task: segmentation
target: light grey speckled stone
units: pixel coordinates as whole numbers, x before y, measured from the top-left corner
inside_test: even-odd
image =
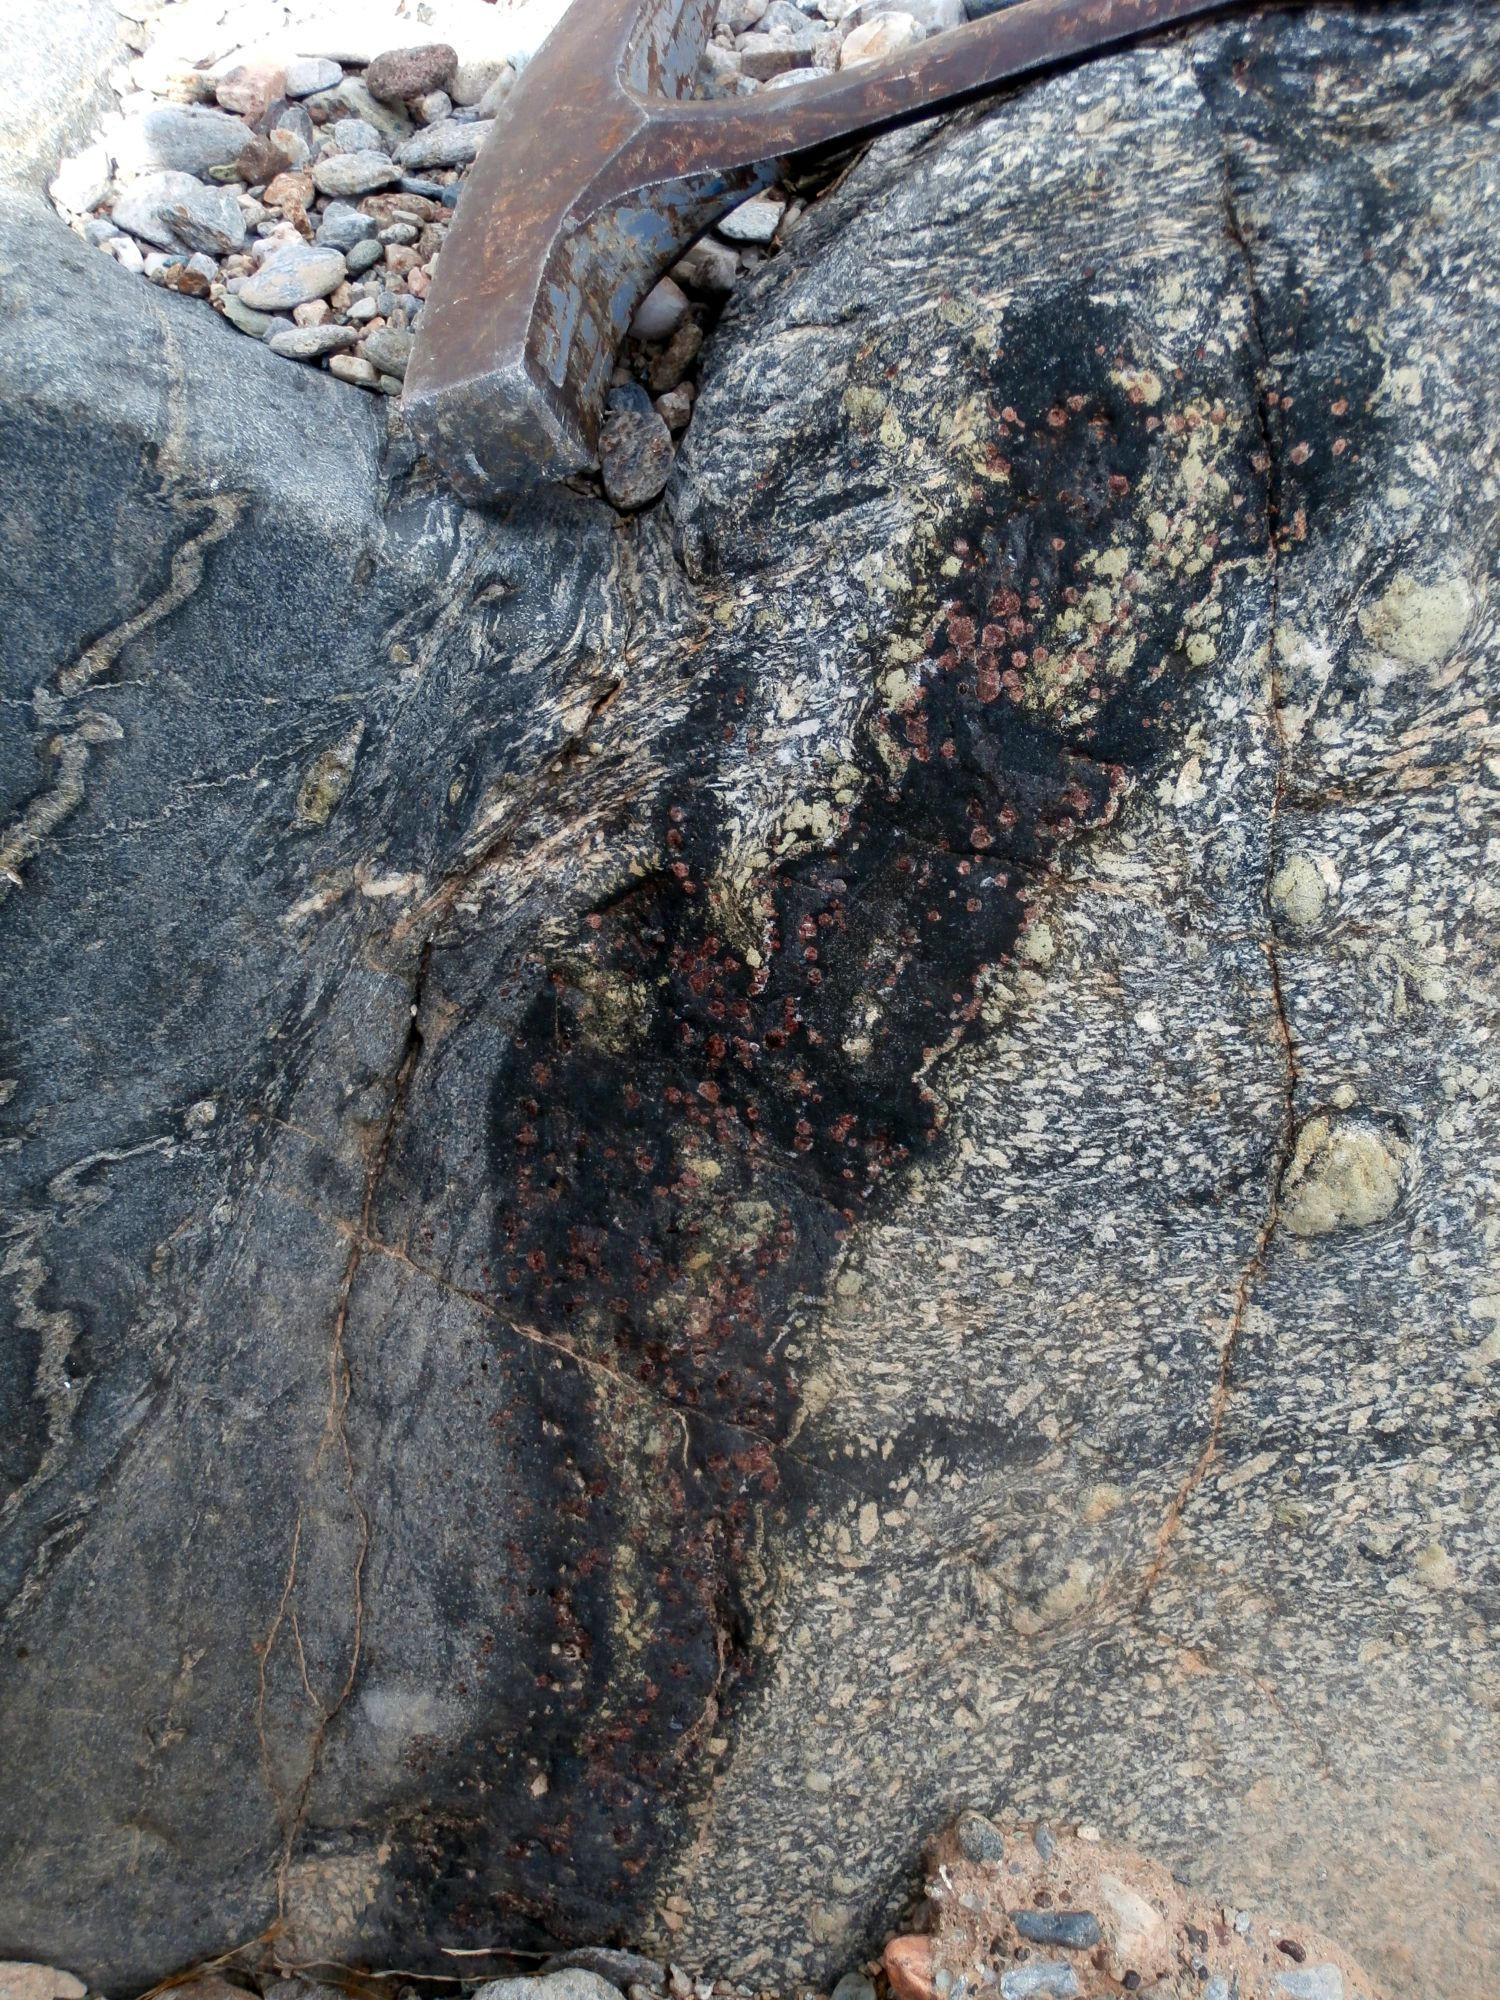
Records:
[[[346,198],[362,195],[392,185],[400,176],[400,170],[387,154],[376,151],[358,151],[330,155],[316,161],[311,168],[313,181],[320,193],[333,197]]]
[[[244,304],[256,310],[271,311],[289,310],[299,304],[330,295],[344,279],[347,270],[342,253],[331,248],[300,243],[284,243],[269,253],[256,270],[246,277],[238,294]]]

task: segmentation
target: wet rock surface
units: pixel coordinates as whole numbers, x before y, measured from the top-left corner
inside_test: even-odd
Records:
[[[918,1847],[964,1804],[1096,1825],[1245,1907],[1279,1905],[1351,1939],[1388,1988],[1462,2000],[1496,1981],[1494,1556],[1493,993],[1493,133],[1496,10],[1490,4],[1254,14],[1117,57],[873,150],[738,287],[704,354],[697,410],[666,492],[632,518],[566,491],[485,516],[456,506],[384,413],[93,252],[40,194],[94,109],[20,84],[22,180],[1,221],[8,732],[0,885],[10,987],[4,1349],[0,1937],[113,1991],[271,1928],[285,1962],[452,1969],[445,1952],[612,1940],[781,1992],[864,1961],[906,1910]]]

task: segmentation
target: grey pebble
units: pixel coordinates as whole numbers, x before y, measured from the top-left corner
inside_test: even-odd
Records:
[[[402,107],[383,103],[372,95],[360,79],[346,75],[334,88],[313,95],[303,101],[308,113],[319,112],[331,121],[343,116],[360,117],[379,131],[387,145],[392,145],[409,136],[413,128]]]
[[[240,331],[256,339],[263,339],[276,323],[272,316],[256,311],[244,305],[236,294],[226,294],[223,304],[223,316]]]
[[[858,1972],[851,1972],[843,1976],[834,1987],[831,2000],[875,2000],[875,1989],[870,1980]]]
[[[718,233],[730,242],[764,245],[772,240],[785,212],[785,203],[762,196],[757,196],[745,202],[721,219],[717,226]]]
[[[1012,1911],[1011,1921],[1018,1934],[1030,1942],[1072,1949],[1089,1949],[1100,1941],[1101,1931],[1096,1917],[1090,1912],[1055,1910]]]
[[[82,232],[85,240],[96,248],[119,233],[118,227],[110,216],[90,217],[84,225]]]
[[[348,269],[351,275],[357,275],[367,271],[380,262],[383,256],[383,246],[376,238],[365,238],[351,245],[345,253]]]
[[[319,131],[301,103],[294,103],[286,106],[277,114],[271,126],[271,136],[284,146],[288,138],[298,141],[310,153],[318,141]]]
[[[332,201],[324,213],[317,228],[315,241],[319,244],[346,252],[362,241],[378,239],[378,226],[372,218],[347,203]]]
[[[654,1993],[663,1992],[666,1982],[665,1973],[657,1963],[637,1953],[614,1948],[585,1946],[554,1955],[542,1967],[543,1975],[575,1967],[592,1972],[624,1991],[632,1984],[644,1986]],[[370,358],[382,366],[379,356],[370,350]],[[375,335],[368,347],[373,350]]]
[[[1231,1991],[1228,1979],[1221,1973],[1210,1978],[1203,1991],[1203,2000],[1231,2000]]]
[[[638,383],[632,381],[614,385],[608,393],[606,406],[609,411],[630,411],[644,413],[654,410],[653,400],[644,387]]]
[[[337,150],[341,153],[375,152],[384,153],[382,134],[367,120],[357,117],[346,117],[335,121],[329,129]]]
[[[284,310],[328,295],[345,279],[346,267],[343,255],[334,249],[287,242],[271,252],[257,270],[244,279],[239,295],[243,303],[257,310]]]
[[[57,172],[49,184],[49,192],[56,205],[73,214],[82,215],[94,208],[108,194],[111,176],[108,151],[102,143],[96,141],[75,154],[66,156],[60,161]]]
[[[1046,1822],[1038,1822],[1033,1833],[1033,1844],[1044,1862],[1050,1862],[1056,1851],[1056,1843],[1049,1826]]]
[[[362,351],[371,362],[387,375],[404,377],[413,345],[413,336],[403,329],[388,326],[369,335],[364,342]],[[570,1963],[583,1964],[614,1980],[615,1975],[604,1971],[602,1966],[580,1957],[577,1952],[564,1955]],[[644,1973],[632,1972],[628,1975],[629,1980],[644,1981]],[[630,1958],[635,1955],[627,1953],[614,1953],[615,1958]],[[643,1960],[644,1965],[652,1962]]]
[[[473,2000],[621,2000],[618,1989],[595,1972],[583,1967],[569,1966],[539,1976],[506,1978],[490,1982],[474,1991]]]
[[[274,354],[297,360],[311,360],[353,345],[358,338],[357,329],[348,326],[326,325],[313,327],[295,327],[272,333],[265,343]]]
[[[284,71],[284,90],[288,98],[300,98],[335,87],[342,78],[342,67],[330,58],[321,56],[295,57],[286,63]]]
[[[417,176],[403,175],[398,184],[401,191],[435,201],[444,201],[450,192],[456,192],[447,185]]]
[[[345,197],[364,194],[386,187],[399,178],[399,171],[388,155],[373,149],[330,155],[316,162],[311,169],[314,184],[324,195]]]
[[[424,128],[398,147],[397,157],[403,167],[413,169],[464,165],[475,158],[493,126],[493,121],[463,121],[449,119]]]
[[[1045,1961],[1017,1967],[1003,1973],[1000,1982],[1001,2000],[1039,2000],[1042,1995],[1048,2000],[1075,2000],[1080,1990],[1073,1967],[1062,1961]]]
[[[174,170],[204,178],[212,168],[232,166],[253,135],[245,120],[215,109],[160,104],[126,120],[110,146],[118,169],[134,175]]]
[[[975,1811],[967,1811],[959,1816],[956,1831],[958,1846],[965,1859],[975,1863],[997,1863],[1003,1861],[1005,1856],[1004,1841],[998,1828],[985,1816]]]
[[[174,170],[147,175],[128,185],[112,204],[115,226],[162,249],[183,245],[224,254],[239,248],[245,237],[245,219],[233,194],[211,187],[191,174]]]
[[[1277,1977],[1277,1988],[1293,2000],[1345,2000],[1345,1985],[1341,1972],[1332,1963],[1316,1966],[1307,1966],[1279,1973]]]
[[[666,485],[673,469],[674,449],[669,429],[655,410],[614,410],[607,415],[599,432],[599,449],[604,489],[612,504],[625,511],[634,510],[656,498]]]

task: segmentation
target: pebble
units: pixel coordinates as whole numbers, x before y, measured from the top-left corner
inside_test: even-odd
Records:
[[[358,337],[356,329],[346,326],[323,325],[319,326],[296,326],[270,334],[265,343],[271,351],[283,357],[302,361],[315,359],[354,345]]]
[[[445,91],[438,90],[427,93],[413,104],[412,109],[418,122],[425,125],[441,122],[449,117],[453,110],[452,100]]]
[[[68,1972],[38,1963],[18,1961],[0,1961],[0,2000],[83,2000],[87,1990],[83,1981]]]
[[[840,68],[846,68],[884,59],[921,42],[925,37],[921,25],[909,12],[882,14],[854,30],[845,39],[840,50]]]
[[[127,270],[137,274],[143,273],[145,268],[143,255],[138,245],[128,235],[119,235],[110,238],[104,246],[118,263]]]
[[[294,142],[304,147],[309,154],[317,141],[319,130],[301,103],[283,105],[276,115],[276,121],[270,132],[284,147]]]
[[[1076,1973],[1069,1964],[1059,1961],[1045,1961],[1017,1967],[1003,1973],[1000,1982],[1001,2000],[1057,2000],[1074,2000],[1080,1991]]]
[[[961,1814],[956,1824],[956,1836],[959,1848],[965,1859],[975,1863],[996,1864],[1004,1860],[1004,1841],[999,1829],[986,1816],[971,1810]]]
[[[767,79],[765,87],[769,90],[801,85],[809,82],[820,81],[836,74],[832,68],[815,63],[808,67],[787,71]]]
[[[258,310],[285,310],[305,301],[331,295],[345,279],[346,268],[343,254],[331,248],[294,242],[279,244],[241,285],[239,296],[244,304]]]
[[[410,135],[412,128],[402,106],[389,104],[375,97],[359,78],[346,75],[330,90],[312,95],[304,101],[308,114],[318,114],[331,121],[344,115],[362,118],[378,130],[389,147]]]
[[[834,1987],[831,2000],[875,2000],[875,1988],[870,1980],[857,1971],[843,1975]]]
[[[357,196],[388,186],[399,177],[399,170],[388,155],[373,149],[345,153],[335,153],[316,162],[312,168],[312,178],[319,191],[330,196]]]
[[[384,152],[382,134],[366,120],[355,117],[348,117],[333,122],[326,130],[330,132],[336,149],[340,153],[352,153],[364,151]]]
[[[786,204],[766,195],[751,198],[728,213],[717,225],[718,233],[732,243],[762,245],[771,242],[785,212]]]
[[[444,88],[457,66],[457,51],[444,42],[388,51],[377,56],[367,67],[364,80],[366,88],[376,97],[389,102],[405,102]]]
[[[638,509],[657,497],[665,487],[673,469],[674,449],[670,432],[654,408],[647,411],[617,409],[606,416],[599,433],[599,449],[604,489],[612,504],[627,512]]]
[[[220,110],[161,104],[126,120],[112,145],[117,169],[134,175],[169,170],[205,177],[211,168],[235,164],[252,134],[244,121]]]
[[[1308,1966],[1278,1973],[1277,1987],[1292,2000],[1345,2000],[1345,1982],[1339,1969],[1330,1963],[1317,1966]]]
[[[362,350],[366,357],[383,373],[397,377],[404,377],[413,345],[413,336],[405,329],[387,327],[369,334],[364,341]],[[576,1954],[568,1954],[568,1963],[584,1963]],[[592,1965],[592,1970],[601,1971],[599,1965]]]
[[[399,146],[396,157],[405,168],[427,168],[463,165],[474,159],[492,128],[493,121],[479,120],[461,122],[450,119],[425,127]]]
[[[237,157],[238,178],[248,186],[261,185],[269,182],[284,172],[295,171],[300,164],[290,147],[282,147],[273,137],[256,135],[241,149]]]
[[[1018,1935],[1030,1942],[1072,1949],[1088,1949],[1100,1942],[1101,1930],[1096,1917],[1090,1912],[1053,1910],[1012,1911],[1011,1921]]]
[[[670,277],[665,277],[656,284],[640,303],[631,321],[629,331],[634,338],[650,342],[666,339],[676,331],[689,310],[689,302],[684,292]]]
[[[895,2000],[935,2000],[934,1970],[931,1940],[924,1936],[908,1935],[894,1939],[886,1946],[883,1956],[883,1966]]]
[[[570,1966],[536,1976],[498,1979],[478,1988],[472,1993],[472,2000],[620,2000],[618,1989],[588,1968]]]
[[[184,244],[188,249],[223,255],[238,249],[246,237],[245,220],[234,194],[212,187],[184,171],[170,171],[145,176],[129,185],[113,204],[113,219],[117,226],[142,240],[165,249]]]
[[[236,294],[228,293],[223,300],[223,316],[241,332],[253,338],[263,339],[277,323],[273,317],[244,306]]]
[[[685,429],[691,417],[694,399],[688,387],[684,385],[662,394],[655,399],[653,407],[674,435]]]
[[[778,36],[752,33],[743,37],[737,51],[740,72],[754,81],[768,81],[785,72],[810,68],[813,62],[812,37],[808,35],[800,45]]]
[[[665,1974],[657,1963],[639,1954],[625,1950],[602,1947],[583,1947],[554,1955],[541,1968],[544,1975],[572,1968],[586,1970],[607,1981],[623,1993],[632,1984],[643,1986],[654,1993],[663,1992],[666,1983]]]
[[[367,238],[352,245],[345,254],[348,270],[351,275],[359,275],[369,270],[381,261],[384,254],[383,247],[377,239]]]
[[[1046,1822],[1040,1820],[1033,1831],[1033,1842],[1044,1863],[1050,1861],[1056,1850],[1056,1844],[1050,1829]]]
[[[372,217],[349,204],[333,201],[322,216],[315,233],[315,242],[344,252],[366,239],[375,239],[378,235],[378,225]]]
[[[324,56],[295,57],[286,64],[284,74],[284,91],[288,98],[299,99],[320,91],[333,89],[340,81],[343,73],[340,64]]]
[[[844,25],[850,30],[888,14],[904,13],[914,19],[928,36],[963,24],[969,17],[963,0],[863,0],[863,4],[854,8],[844,18]]]
[[[687,252],[673,268],[671,275],[677,283],[702,292],[720,295],[731,292],[739,276],[739,260],[737,250],[705,237]]]
[[[328,371],[339,379],[358,386],[375,387],[379,379],[379,372],[372,364],[356,355],[336,352],[328,360]]]
[[[243,117],[253,125],[260,123],[284,91],[284,71],[279,67],[253,63],[236,66],[219,81],[215,89],[216,100],[223,109]]]
[[[465,107],[480,105],[493,85],[505,76],[514,81],[515,71],[507,56],[494,56],[461,61],[444,85],[456,106]]]
[[[58,206],[75,214],[84,214],[101,202],[109,192],[111,177],[108,149],[97,141],[61,161],[56,174],[49,185],[49,193]]]
[[[507,64],[495,77],[477,101],[476,109],[480,118],[492,118],[498,113],[508,97],[515,82],[515,71]]]

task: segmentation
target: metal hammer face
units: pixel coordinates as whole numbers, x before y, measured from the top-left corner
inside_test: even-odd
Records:
[[[1233,5],[1236,0],[1024,0],[892,57],[803,85],[725,101],[688,97],[711,26],[716,0],[577,0],[517,80],[470,174],[425,307],[402,397],[419,438],[461,494],[475,504],[494,501],[590,467],[616,352],[640,300],[693,241],[739,201],[775,179],[777,161],[789,154],[929,116],[1005,82]]]

